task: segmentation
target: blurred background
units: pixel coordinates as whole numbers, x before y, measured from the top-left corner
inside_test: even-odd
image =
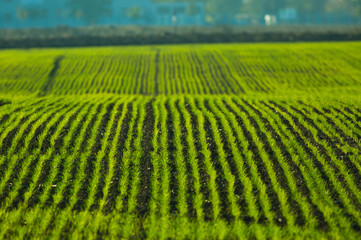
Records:
[[[231,0],[200,0],[196,1],[178,0],[61,0],[0,0],[0,28],[5,29],[37,28],[74,27],[114,25],[119,26],[129,25],[146,26],[244,26],[300,25],[361,25],[361,0]]]

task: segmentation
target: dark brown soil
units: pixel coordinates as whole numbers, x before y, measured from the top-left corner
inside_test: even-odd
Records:
[[[147,103],[146,108],[146,115],[143,127],[143,140],[142,144],[144,153],[140,160],[140,173],[141,180],[139,193],[137,198],[138,204],[136,210],[136,214],[143,217],[147,215],[149,211],[149,204],[151,197],[151,179],[153,171],[153,165],[151,159],[151,154],[154,150],[152,142],[154,134],[155,122],[154,116],[153,103],[155,99],[153,99]]]
[[[177,165],[175,157],[176,149],[174,140],[175,130],[173,121],[173,117],[170,108],[168,101],[165,106],[167,111],[167,127],[168,147],[168,151],[169,155],[168,160],[168,166],[170,174],[170,184],[169,188],[170,194],[170,212],[175,216],[179,214],[178,203],[179,182],[178,181],[178,172]]]

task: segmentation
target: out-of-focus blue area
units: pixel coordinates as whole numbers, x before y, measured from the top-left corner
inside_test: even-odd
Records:
[[[100,25],[145,25],[166,26],[179,25],[183,26],[192,25],[196,25],[201,26],[206,24],[205,10],[204,3],[198,2],[193,4],[196,8],[196,12],[190,15],[187,11],[190,4],[182,2],[170,3],[154,3],[150,0],[133,0],[129,1],[119,0],[113,0],[109,6],[110,11],[99,16],[95,22],[90,23],[82,17],[82,13],[81,9],[74,13],[69,7],[69,3],[65,0],[0,0],[0,28],[29,28],[33,27],[40,28],[47,28],[59,26],[85,26],[93,24]]]
[[[79,4],[78,9],[75,7],[71,8],[71,1],[76,2],[76,0],[0,0],[0,28],[50,28],[60,26],[69,26],[74,27],[92,25],[131,25],[154,26],[200,26],[223,25],[266,25],[289,24],[339,25],[352,25],[361,23],[360,18],[350,13],[300,13],[296,8],[285,8],[281,9],[276,13],[269,14],[265,13],[254,13],[237,11],[225,13],[208,13],[205,1],[195,2],[154,2],[151,0],[106,0],[108,9],[106,11],[99,9],[99,14],[93,14],[97,16],[93,18],[87,14],[87,6]]]

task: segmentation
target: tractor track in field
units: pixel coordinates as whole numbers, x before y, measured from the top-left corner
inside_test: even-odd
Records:
[[[38,97],[43,97],[47,95],[51,92],[54,85],[55,79],[57,74],[60,67],[61,61],[66,57],[64,56],[59,56],[55,58],[54,62],[53,67],[50,72],[47,79],[38,95]]]
[[[161,54],[160,50],[156,50],[155,61],[155,69],[156,67],[154,78],[154,94],[157,95],[159,94],[159,77],[160,61],[160,52]]]

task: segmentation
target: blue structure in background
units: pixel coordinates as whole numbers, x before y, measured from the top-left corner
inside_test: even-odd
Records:
[[[191,2],[156,3],[151,0],[112,0],[111,11],[98,19],[96,25],[132,25],[155,26],[191,26],[228,25],[268,25],[265,19],[266,15],[242,14],[209,15],[216,20],[211,23],[206,23],[206,17],[205,4],[201,2]],[[58,26],[68,26],[75,27],[88,25],[87,21],[81,18],[81,14],[77,17],[69,11],[68,0],[0,0],[0,28],[52,28]],[[361,20],[349,13],[323,13],[298,15],[296,9],[280,9],[279,15],[274,16],[277,24],[299,24],[322,25],[347,25],[360,24]],[[134,14],[134,8],[136,8],[136,14]]]
[[[113,0],[111,7],[111,14],[104,15],[97,20],[97,25],[141,25],[170,26],[177,25],[181,26],[194,25],[205,25],[205,8],[204,3],[198,2],[192,3],[193,10],[197,10],[192,14],[188,14],[190,3],[179,2],[171,3],[155,3],[150,0],[134,0],[130,1],[124,0]],[[0,28],[49,28],[59,26],[86,26],[87,24],[82,18],[78,18],[72,15],[67,4],[68,0],[0,0]],[[133,8],[137,8],[137,15],[130,14]]]
[[[113,13],[112,17],[106,18],[100,20],[101,24],[106,24],[110,22],[117,25],[147,25],[166,26],[179,25],[183,26],[192,25],[205,25],[205,8],[204,3],[199,2],[193,3],[197,10],[195,14],[191,15],[188,14],[189,3],[180,2],[168,3],[155,3],[150,0],[134,0],[130,1],[118,0],[114,0],[112,9]],[[134,7],[138,7],[140,13],[138,18],[130,17],[129,13]]]

